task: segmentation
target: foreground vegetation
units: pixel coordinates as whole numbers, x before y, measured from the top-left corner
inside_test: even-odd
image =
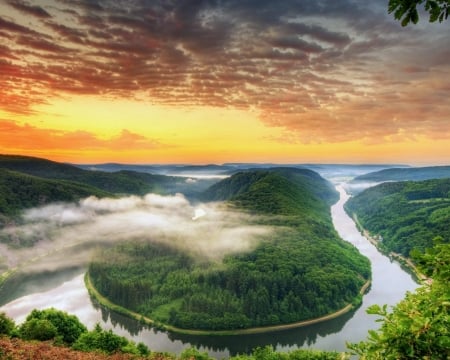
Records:
[[[251,171],[237,174],[213,186],[204,196],[213,199],[227,200],[239,208],[260,216],[253,221],[260,225],[272,226],[276,229],[270,237],[265,237],[253,251],[226,256],[222,262],[208,261],[165,244],[154,242],[128,241],[106,250],[97,255],[89,267],[89,276],[96,289],[114,303],[161,323],[184,329],[194,329],[207,331],[240,329],[291,323],[323,316],[332,313],[360,300],[360,289],[370,276],[370,263],[353,246],[339,238],[332,225],[329,206],[337,197],[330,184],[315,173],[308,170],[288,169],[276,169],[269,171]]]
[[[373,234],[380,235],[378,244],[382,249],[409,257],[413,249],[421,252],[433,246],[433,239],[437,236],[441,236],[444,242],[450,242],[450,178],[444,179],[429,180],[418,182],[406,182],[384,183],[369,189],[350,199],[345,206],[346,210],[351,214],[355,213],[362,226]]]
[[[380,316],[381,327],[379,330],[370,330],[368,340],[348,346],[363,360],[381,360],[414,359],[441,360],[450,358],[450,244],[441,243],[442,238],[436,238],[434,247],[420,255],[416,253],[416,261],[421,271],[431,278],[432,282],[425,285],[418,289],[414,293],[410,293],[390,311],[384,306],[374,305],[368,309],[368,313]]]
[[[385,183],[368,189],[351,199],[346,205],[347,212],[355,212],[363,227],[378,235],[378,245],[381,249],[411,257],[421,273],[432,279],[413,293],[408,293],[405,298],[390,311],[384,306],[374,305],[367,312],[379,316],[383,326],[377,331],[369,331],[369,339],[358,344],[351,344],[350,348],[363,360],[400,359],[423,359],[434,360],[450,358],[450,231],[448,226],[450,221],[450,178],[415,182]]]
[[[97,324],[91,332],[74,316],[52,308],[43,310],[33,310],[27,317],[25,322],[18,326],[3,313],[0,313],[0,359],[53,359],[102,360],[106,359],[115,360],[143,359],[160,360],[213,360],[207,353],[198,351],[194,348],[189,348],[183,351],[178,357],[172,354],[166,353],[151,352],[144,343],[135,343],[115,334],[110,330],[106,331]],[[267,359],[292,360],[331,360],[344,359],[347,355],[334,352],[328,352],[313,350],[296,350],[286,353],[275,352],[273,348],[269,347],[255,349],[251,355],[240,355],[229,359],[238,360],[263,360]]]

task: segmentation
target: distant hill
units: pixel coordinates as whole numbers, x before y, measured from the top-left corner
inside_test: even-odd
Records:
[[[64,180],[57,180],[45,179],[29,175],[0,168],[0,215],[4,215],[8,216],[15,215],[22,209],[46,204],[51,202],[66,201],[75,201],[87,196],[94,195],[99,197],[114,196],[113,194],[88,185]]]
[[[98,171],[92,171],[81,169],[72,165],[51,161],[46,159],[14,155],[0,155],[0,168],[2,168],[43,178],[51,179],[68,180],[90,185],[111,193],[138,194],[142,195],[150,192],[161,193],[171,192],[172,189],[184,182],[184,179],[136,172],[132,171],[121,171],[113,173]]]
[[[435,166],[431,167],[407,168],[396,168],[384,169],[379,171],[373,172],[355,177],[352,182],[374,182],[397,181],[406,181],[408,180],[415,181],[444,178],[450,178],[450,166]]]
[[[228,172],[237,169],[232,166],[211,164],[207,165],[197,165],[175,164],[151,165],[131,164],[109,163],[105,163],[103,164],[73,164],[76,166],[85,170],[89,170],[111,172],[116,172],[124,170],[164,175],[178,175],[183,176],[191,174],[204,175],[224,175]]]
[[[404,165],[382,164],[285,164],[263,163],[227,163],[219,165],[215,164],[203,165],[171,164],[147,164],[149,165],[135,164],[105,163],[101,164],[73,164],[82,169],[89,170],[111,172],[116,172],[124,170],[156,174],[179,176],[228,176],[242,171],[255,170],[266,170],[274,168],[288,168],[307,169],[312,170],[327,178],[339,176],[349,177],[353,177],[370,172],[393,167],[397,168],[408,167]]]
[[[356,213],[360,224],[373,234],[382,236],[381,245],[388,250],[400,253],[405,256],[409,256],[411,250],[415,248],[422,251],[433,246],[433,238],[440,235],[446,242],[450,242],[450,178],[445,179],[435,179],[416,182],[409,181],[399,182],[388,182],[375,186],[364,191],[347,202],[346,209],[349,213]]]

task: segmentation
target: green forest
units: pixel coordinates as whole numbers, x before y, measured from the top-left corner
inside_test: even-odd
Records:
[[[362,226],[373,234],[382,236],[378,244],[384,249],[401,254],[408,257],[414,248],[421,252],[433,246],[433,239],[438,236],[442,237],[445,243],[450,241],[450,178],[420,181],[416,182],[411,181],[403,182],[388,182],[368,189],[349,200],[345,206],[347,212],[356,214],[358,219]]]
[[[202,196],[212,200],[227,200],[230,205],[254,214],[263,215],[257,218],[257,223],[272,226],[276,229],[270,238],[265,237],[253,251],[226,256],[222,262],[209,262],[164,244],[153,242],[130,241],[102,251],[89,266],[89,275],[97,290],[113,302],[162,323],[185,329],[220,330],[245,328],[290,323],[322,316],[338,310],[350,303],[358,300],[360,288],[370,277],[370,263],[353,246],[339,238],[332,225],[329,206],[337,199],[337,194],[329,183],[310,170],[288,169],[274,169],[269,171],[250,171],[237,174],[216,184]]]
[[[44,159],[24,156],[8,155],[0,155],[0,168],[35,176],[41,178],[57,180],[66,180],[83,184],[111,193],[144,195],[150,192],[161,194],[165,194],[188,190],[195,193],[195,187],[191,186],[187,187],[183,178],[129,171],[108,172],[85,170],[69,164],[60,163]],[[56,202],[61,199],[55,199]],[[92,194],[95,194],[94,189]]]
[[[76,201],[81,198],[93,195],[100,197],[113,197],[113,194],[86,184],[78,183],[67,180],[60,180],[46,179],[0,168],[0,216],[9,216],[18,215],[22,209],[39,206],[53,202],[59,202],[63,201],[70,202]]]

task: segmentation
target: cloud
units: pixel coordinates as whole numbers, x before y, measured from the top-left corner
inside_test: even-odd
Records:
[[[124,128],[119,134],[108,139],[100,138],[90,132],[82,131],[65,131],[54,129],[41,128],[26,124],[20,125],[12,121],[0,119],[0,141],[3,151],[25,151],[39,148],[51,150],[65,149],[82,150],[99,150],[103,149],[116,151],[134,149],[153,149],[167,147],[157,140],[148,138],[142,135],[136,134]]]
[[[17,0],[12,0],[8,1],[8,5],[9,4],[16,9],[26,14],[35,16],[39,18],[50,18],[51,16],[46,10],[39,6],[34,6],[30,5],[23,1]]]
[[[112,199],[91,197],[81,200],[77,203],[66,203],[52,204],[38,208],[29,209],[24,212],[19,225],[6,227],[0,230],[0,237],[15,242],[28,241],[35,245],[30,249],[15,250],[8,248],[3,251],[11,267],[35,257],[53,255],[48,267],[76,265],[68,259],[62,260],[58,253],[76,246],[81,251],[90,251],[95,244],[112,245],[120,241],[133,240],[165,243],[189,253],[196,257],[213,261],[219,261],[228,254],[250,250],[272,233],[273,229],[260,225],[255,225],[257,217],[234,210],[220,203],[211,203],[192,206],[181,193],[173,196],[162,196],[154,194],[148,194],[142,197],[134,196]],[[91,257],[85,253],[83,258],[79,253],[75,261],[78,266],[81,258],[86,263]]]
[[[189,0],[178,2],[136,0],[132,1],[84,1],[50,0],[37,6],[30,2],[10,0],[0,6],[9,15],[0,17],[2,44],[0,52],[5,60],[0,67],[5,86],[0,90],[0,108],[12,113],[33,114],[37,105],[63,94],[101,95],[111,97],[148,99],[154,103],[180,107],[203,106],[257,110],[266,125],[284,129],[300,142],[343,141],[380,134],[373,120],[388,124],[381,134],[383,138],[393,138],[403,131],[434,137],[442,119],[450,115],[450,108],[441,101],[449,96],[450,65],[448,61],[448,27],[442,26],[438,30],[425,22],[419,26],[404,29],[387,13],[385,1],[357,2],[348,0],[302,1],[287,0],[282,2],[246,0],[205,1]],[[415,87],[418,83],[425,100],[417,102]],[[438,108],[437,113],[424,108],[425,101],[431,109]],[[24,14],[33,14],[33,21],[28,21]],[[437,92],[435,81],[441,84]]]

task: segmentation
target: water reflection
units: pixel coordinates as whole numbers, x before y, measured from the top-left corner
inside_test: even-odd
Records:
[[[255,347],[264,346],[270,344],[276,348],[285,347],[312,347],[317,341],[318,337],[324,337],[333,334],[339,333],[342,329],[345,323],[353,317],[354,312],[346,314],[339,318],[328,322],[300,328],[269,333],[259,334],[232,336],[216,336],[198,337],[186,335],[174,334],[169,334],[170,339],[179,340],[183,342],[193,344],[194,346],[211,348],[217,351],[222,351],[227,350],[233,355],[240,353],[250,353]]]

